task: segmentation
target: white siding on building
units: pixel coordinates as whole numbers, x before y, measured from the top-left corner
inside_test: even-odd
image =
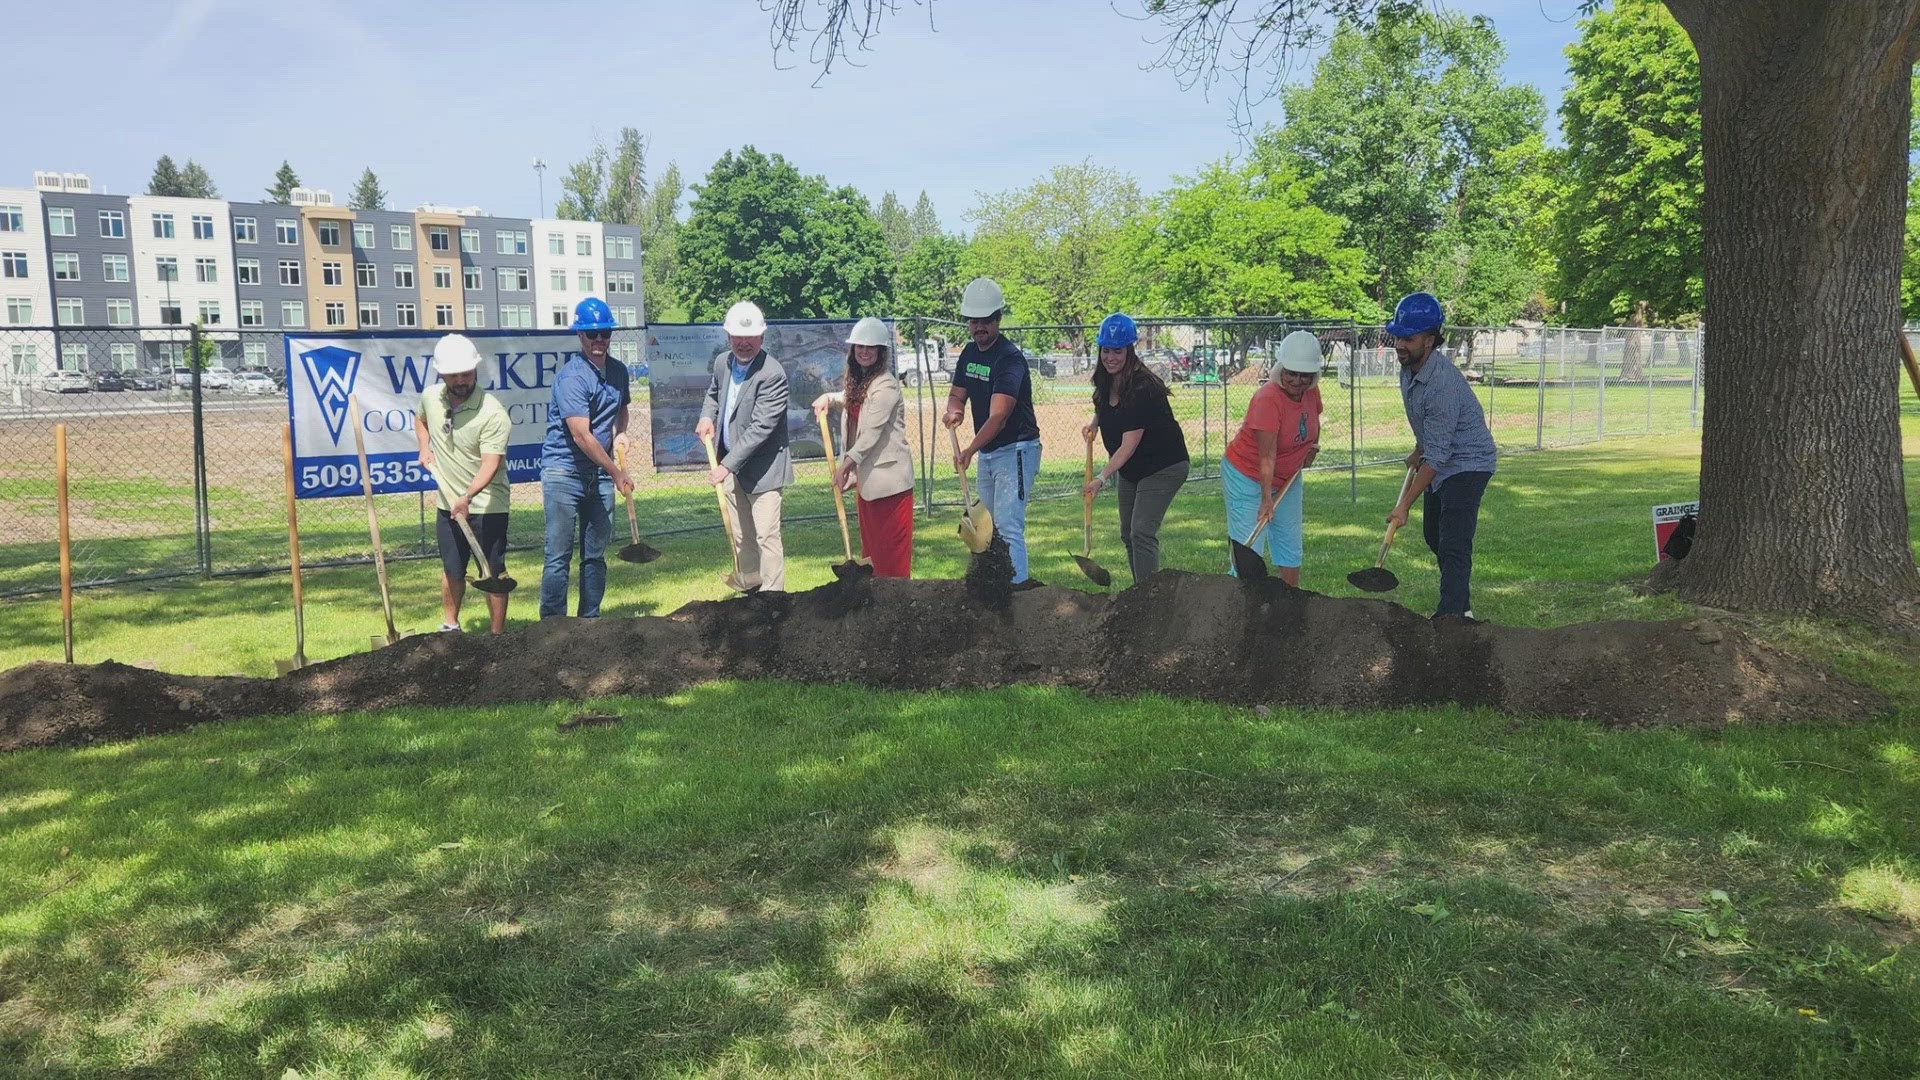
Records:
[[[0,327],[19,325],[52,326],[55,319],[50,280],[50,267],[41,193],[31,189],[0,188],[0,212],[7,215],[0,237],[0,253],[25,256],[26,278],[0,276]],[[39,373],[55,367],[51,334],[0,334],[0,387],[19,380],[30,381]],[[19,262],[15,258],[10,262],[17,273]],[[13,229],[17,209],[19,229]]]
[[[558,328],[570,325],[574,306],[588,295],[606,299],[604,237],[601,223],[552,219],[533,219],[531,223],[531,241],[535,270],[535,325],[541,329],[555,329],[554,314],[555,308],[563,308],[567,318]],[[581,288],[582,272],[591,276],[592,288],[588,291]],[[555,255],[550,237],[561,237],[561,252]],[[588,254],[579,254],[581,237],[587,238]],[[564,287],[555,281],[556,271],[563,275]]]
[[[232,330],[238,326],[238,307],[229,204],[225,201],[170,197],[131,196],[127,229],[133,246],[133,278],[136,289],[137,321],[143,326],[160,326],[163,306],[169,297],[180,308],[181,326],[200,321],[203,302],[218,304],[219,321],[205,323],[208,329]],[[178,279],[168,284],[159,277],[156,260],[169,256],[177,260]],[[154,237],[153,215],[172,214],[174,235],[170,238]],[[200,259],[213,259],[215,282],[200,282],[195,266]],[[193,219],[197,216],[211,217],[211,238],[195,238]],[[164,333],[146,335],[152,339],[166,337]]]

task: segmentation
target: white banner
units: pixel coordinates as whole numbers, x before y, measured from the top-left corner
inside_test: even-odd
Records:
[[[431,491],[436,485],[419,463],[415,416],[422,390],[438,381],[431,368],[431,350],[441,333],[391,333],[375,335],[349,334],[286,335],[287,388],[294,441],[296,492],[301,499],[357,495],[362,491],[354,429],[357,424],[365,443],[375,493]],[[568,331],[474,331],[465,332],[481,350],[480,384],[503,402],[513,423],[506,463],[512,483],[539,480],[541,446],[547,429],[553,379],[568,357],[579,354],[577,335]],[[357,398],[361,416],[350,416],[349,397]]]

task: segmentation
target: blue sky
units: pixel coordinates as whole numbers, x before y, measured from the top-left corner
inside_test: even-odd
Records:
[[[871,53],[815,85],[816,67],[771,55],[768,22],[755,0],[550,0],[546,3],[328,0],[82,0],[74,4],[23,4],[9,14],[10,32],[26,45],[12,85],[36,88],[35,101],[16,110],[0,161],[0,185],[28,185],[34,168],[85,172],[112,193],[141,192],[160,153],[200,160],[228,199],[257,199],[284,156],[310,186],[331,188],[342,202],[363,166],[372,165],[399,210],[430,201],[525,217],[540,212],[534,157],[546,160],[545,205],[557,199],[559,175],[595,141],[631,124],[649,136],[653,171],[673,158],[692,182],[725,150],[749,143],[872,196],[895,189],[909,204],[926,189],[949,228],[960,228],[977,192],[1021,187],[1056,165],[1088,159],[1133,173],[1147,191],[1239,147],[1224,94],[1181,90],[1171,72],[1142,69],[1158,55],[1150,25],[1119,16],[1138,0],[937,0],[931,11],[905,0]],[[1577,0],[1452,0],[1451,10],[1491,17],[1508,44],[1507,78],[1535,85],[1555,108],[1565,83],[1564,47],[1577,35]],[[1272,102],[1254,112],[1257,125],[1282,118]]]

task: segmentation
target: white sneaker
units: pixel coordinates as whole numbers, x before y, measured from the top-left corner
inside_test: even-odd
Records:
[[[438,627],[438,632],[462,632],[462,628],[458,624],[444,623]]]

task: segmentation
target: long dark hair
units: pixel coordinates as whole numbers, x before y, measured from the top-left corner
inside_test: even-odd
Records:
[[[1092,375],[1093,399],[1097,409],[1107,408],[1110,396],[1117,396],[1121,404],[1130,406],[1144,404],[1156,399],[1169,397],[1169,390],[1165,383],[1140,361],[1134,345],[1125,346],[1126,360],[1118,374],[1108,374],[1104,364],[1097,357]],[[1117,395],[1113,393],[1117,384]]]
[[[861,407],[870,383],[879,375],[891,372],[891,347],[885,345],[875,346],[878,351],[876,362],[870,369],[864,368],[856,361],[854,351],[858,346],[850,345],[846,360],[846,369],[843,381],[843,390],[845,398],[845,406],[849,411]]]

